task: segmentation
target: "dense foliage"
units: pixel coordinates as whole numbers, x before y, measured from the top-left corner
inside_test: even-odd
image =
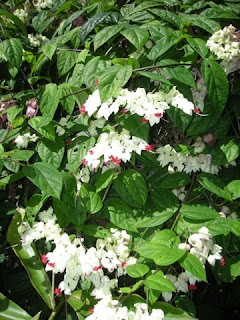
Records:
[[[131,319],[239,319],[240,231],[239,211],[240,185],[239,157],[240,149],[239,73],[240,67],[240,0],[217,1],[193,0],[116,1],[112,0],[7,0],[0,3],[0,172],[1,226],[0,264],[1,268],[0,319]]]

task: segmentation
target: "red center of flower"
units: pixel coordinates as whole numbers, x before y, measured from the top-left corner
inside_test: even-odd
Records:
[[[93,152],[95,151],[91,150],[88,152],[92,155],[95,153]]]
[[[54,290],[54,294],[58,295],[56,296],[61,296],[61,292],[62,292],[60,288],[55,288]]]
[[[122,109],[122,111],[121,111],[123,115],[125,115],[127,111],[126,109]]]
[[[200,110],[196,108],[194,108],[194,113],[199,114],[200,114]]]
[[[158,117],[162,117],[164,115],[161,113],[156,113],[155,116]]]
[[[99,85],[99,80],[97,78],[95,81],[96,86],[98,83]]]
[[[121,263],[121,267],[124,268],[126,266],[127,262],[125,261]]]
[[[111,155],[109,158],[113,161],[111,162],[114,162],[118,167],[120,165],[121,161],[118,157],[115,157]]]
[[[192,291],[196,291],[197,289],[197,285],[194,285],[192,284],[188,286],[188,289]]]
[[[94,271],[98,271],[104,268],[103,267],[102,265],[99,266],[97,266],[93,268]]]
[[[225,266],[226,262],[226,261],[223,257],[221,260],[221,265],[224,266]]]
[[[89,311],[92,315],[94,312],[94,308],[90,308],[92,309],[89,309]]]
[[[47,256],[44,254],[41,255],[41,260],[43,264],[47,264],[49,260]]]
[[[146,151],[150,152],[154,149],[154,145],[152,143],[151,145],[147,145],[145,148]]]
[[[83,104],[80,109],[80,114],[83,115],[86,113],[86,108]]]
[[[83,165],[87,165],[87,163],[88,163],[86,159],[82,159],[82,163]]]
[[[55,263],[48,262],[50,263],[47,264],[51,267],[55,267]]]
[[[148,120],[144,118],[143,119],[142,117],[141,122],[146,124],[149,123],[149,120]]]

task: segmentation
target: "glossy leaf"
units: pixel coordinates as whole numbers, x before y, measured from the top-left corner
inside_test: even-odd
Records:
[[[10,75],[11,75],[14,79],[17,74],[22,63],[23,48],[20,40],[15,38],[11,38],[11,39],[6,40],[3,42],[4,48],[4,55],[8,62],[8,66]]]
[[[53,141],[55,141],[55,131],[51,123],[48,124],[48,125],[41,127],[40,128],[39,124],[46,120],[42,118],[44,117],[36,116],[29,120],[29,125],[40,134],[47,139]]]
[[[164,273],[163,275],[162,271],[158,271],[156,274],[148,276],[148,277],[144,282],[145,285],[150,288],[156,290],[163,292],[175,292],[176,290],[172,282],[164,277]]]
[[[200,205],[183,205],[180,210],[182,217],[186,217],[187,219],[201,221],[205,221],[212,220],[218,217],[219,217],[219,213],[212,209],[206,206]]]
[[[193,275],[199,279],[206,282],[206,273],[205,269],[203,265],[198,258],[189,252],[188,252],[179,260],[180,264],[184,269],[188,271]]]
[[[40,110],[43,116],[40,120],[38,124],[39,127],[43,127],[49,124],[53,118],[58,106],[59,102],[59,95],[58,88],[56,84],[51,83],[46,85],[42,94],[40,97]]]
[[[123,29],[125,25],[123,24],[117,24],[119,25],[115,25],[106,27],[97,33],[94,39],[94,51],[95,51],[104,44],[111,38],[117,34]]]
[[[126,270],[128,275],[133,278],[140,278],[144,276],[145,274],[149,272],[150,268],[146,265],[138,263],[138,264],[131,265],[127,266]]]
[[[137,50],[141,50],[142,48],[146,43],[148,39],[149,35],[147,30],[139,28],[130,28],[132,29],[127,29],[121,32],[121,33],[129,42],[135,46]]]
[[[20,320],[18,319],[25,320],[31,320],[32,318],[28,313],[12,301],[6,297],[1,293],[0,294],[0,318],[3,320],[7,319],[16,320]]]
[[[56,138],[55,142],[49,141],[51,140],[44,139],[38,144],[37,151],[42,161],[46,163],[50,163],[51,164],[57,168],[59,167],[62,161],[64,155],[65,147],[64,141],[59,137],[56,137]]]

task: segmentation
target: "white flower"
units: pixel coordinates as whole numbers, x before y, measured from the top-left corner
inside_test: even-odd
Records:
[[[185,243],[180,243],[178,246],[178,248],[182,250],[186,250],[189,251],[190,249],[190,245]]]

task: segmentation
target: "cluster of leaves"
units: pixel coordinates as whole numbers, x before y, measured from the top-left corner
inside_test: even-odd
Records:
[[[174,86],[192,102],[192,89],[197,87],[191,71],[195,68],[201,73],[207,88],[204,112],[207,117],[190,116],[177,109],[168,110],[164,121],[152,129],[136,115],[116,116],[110,118],[106,125],[127,129],[130,133],[151,143],[182,145],[191,142],[196,138],[211,133],[214,139],[208,146],[215,165],[221,166],[237,160],[239,155],[239,73],[235,72],[227,77],[222,67],[205,45],[210,35],[231,23],[239,28],[240,0],[216,1],[174,0],[98,1],[54,0],[51,8],[34,11],[34,1],[29,1],[28,23],[23,23],[13,12],[18,8],[24,8],[25,1],[10,0],[0,3],[0,32],[1,100],[14,99],[14,105],[0,113],[7,116],[7,122],[1,123],[0,132],[0,187],[2,236],[1,257],[3,292],[0,296],[0,317],[4,319],[45,319],[52,312],[49,319],[57,318],[83,319],[81,311],[89,309],[89,291],[81,288],[66,299],[65,308],[63,298],[59,298],[56,308],[52,293],[51,283],[40,260],[38,252],[44,252],[43,244],[38,249],[24,250],[19,244],[19,224],[23,219],[16,211],[16,205],[25,209],[24,220],[32,224],[40,210],[53,205],[60,226],[70,233],[82,233],[90,244],[95,244],[95,239],[104,235],[103,229],[114,226],[128,231],[133,236],[134,248],[140,263],[127,269],[128,276],[122,281],[120,291],[127,306],[147,300],[150,305],[164,310],[166,319],[187,319],[195,316],[203,319],[224,318],[224,314],[233,319],[238,319],[239,315],[236,304],[239,290],[240,260],[240,221],[220,218],[219,213],[222,205],[227,205],[232,212],[239,212],[240,176],[238,166],[223,168],[218,176],[207,173],[194,174],[178,173],[169,174],[166,168],[161,168],[154,153],[143,152],[141,156],[136,155],[124,166],[109,170],[92,172],[89,183],[83,183],[78,194],[76,175],[83,166],[81,161],[95,143],[97,138],[89,134],[92,119],[79,113],[79,109],[93,91],[98,87],[102,102],[113,96],[123,86],[133,90],[143,86],[148,92],[161,88],[167,90]],[[219,264],[205,270],[199,260],[191,254],[178,249],[178,243],[205,225],[223,248],[223,255],[227,261],[224,268]],[[172,305],[161,302],[161,292],[175,290],[163,276],[170,269],[180,271],[184,268],[203,281],[197,293],[182,296],[177,294]],[[27,132],[38,134],[39,140],[23,150],[18,149],[13,142],[16,137]],[[26,113],[26,101],[35,97],[39,103],[39,113],[29,120]],[[27,35],[32,33],[45,35],[49,40],[38,48],[32,46]],[[183,202],[178,201],[171,190],[186,186],[187,194]],[[8,241],[26,270],[27,275],[8,246]],[[29,314],[36,314],[39,310],[43,311],[32,318]],[[31,283],[38,293],[31,289]],[[236,293],[233,299],[233,287]]]

